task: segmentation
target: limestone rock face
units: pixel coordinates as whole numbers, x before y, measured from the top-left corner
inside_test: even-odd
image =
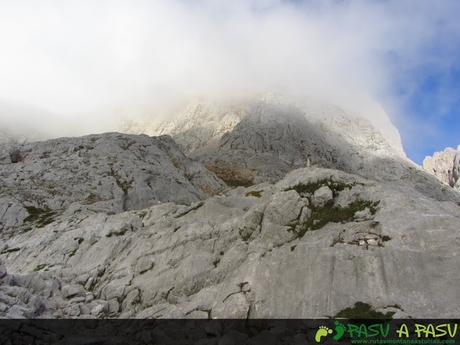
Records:
[[[411,164],[406,158],[397,132],[384,112],[377,111],[377,114],[368,114],[370,118],[381,118],[386,130],[378,130],[370,121],[351,112],[346,112],[339,107],[314,101],[298,104],[275,97],[265,97],[224,105],[217,103],[199,103],[189,107],[182,114],[162,122],[131,123],[123,129],[129,132],[154,134],[152,135],[169,134],[174,138],[187,154],[203,162],[209,170],[213,171],[230,186],[246,186],[267,181],[276,182],[291,170],[311,165],[338,169],[368,177],[397,178],[406,173]]]
[[[383,317],[454,318],[459,315],[458,289],[460,285],[459,254],[460,194],[408,161],[399,150],[397,136],[385,136],[369,122],[335,114],[333,118],[321,113],[315,117],[303,108],[280,102],[260,101],[223,109],[198,108],[186,118],[162,124],[162,130],[177,139],[179,146],[168,136],[154,137],[113,133],[75,138],[64,138],[35,143],[8,143],[0,146],[0,318],[289,318],[332,317],[367,309]]]
[[[277,181],[289,171],[304,166],[309,162],[320,163],[324,166],[329,166],[332,159],[332,148],[319,133],[317,126],[310,122],[299,109],[289,104],[280,104],[276,102],[252,101],[223,106],[224,105],[200,103],[190,107],[180,116],[158,124],[143,124],[139,127],[132,126],[125,129],[130,132],[144,132],[154,134],[169,134],[178,142],[187,154],[203,162],[207,168],[214,172],[230,186],[248,185],[265,181]]]
[[[6,276],[7,275],[7,271],[6,268],[2,262],[0,260],[0,279]]]
[[[172,201],[182,204],[190,204],[218,192],[225,186],[223,182],[199,163],[186,157],[169,136],[156,137],[136,136],[110,133],[76,138],[61,138],[37,143],[0,145],[0,232],[22,226],[29,228],[42,227],[60,217],[70,217],[77,212],[92,213],[96,212],[115,213],[127,210],[141,209],[156,203]]]
[[[190,104],[184,111],[163,121],[156,121],[149,119],[143,121],[135,120],[126,121],[120,130],[136,133],[145,133],[155,135],[169,134],[183,147],[186,153],[198,155],[216,149],[221,138],[226,134],[234,130],[240,122],[249,117],[249,122],[259,121],[274,132],[273,124],[281,124],[297,118],[297,124],[301,124],[300,119],[308,119],[302,124],[309,126],[309,131],[313,131],[311,124],[319,125],[321,133],[331,139],[331,134],[354,146],[358,146],[361,150],[379,152],[379,154],[405,156],[398,131],[391,122],[388,116],[378,105],[374,105],[368,113],[359,113],[341,108],[332,104],[306,97],[302,103],[295,102],[291,99],[277,94],[268,94],[257,98],[222,102],[201,100]],[[266,139],[274,139],[282,143],[282,139],[279,134],[275,137]],[[258,127],[257,123],[253,123],[253,127]],[[244,128],[248,126],[239,126]]]
[[[408,181],[392,182],[375,181],[336,170],[308,167],[290,172],[276,184],[264,183],[245,188],[239,187],[190,205],[166,202],[139,210],[131,210],[112,215],[75,213],[72,218],[59,219],[42,227],[18,234],[0,233],[2,246],[0,255],[8,272],[0,282],[0,315],[4,317],[160,317],[251,318],[332,317],[360,302],[385,315],[420,317],[454,317],[460,313],[457,297],[460,280],[458,247],[460,243],[458,193],[456,201],[441,201],[418,192]],[[329,201],[323,204],[314,204],[315,196],[327,194]]]
[[[427,171],[434,175],[442,182],[460,191],[460,145],[457,149],[447,148],[443,151],[434,153],[433,156],[429,156],[424,159],[423,164],[423,168]]]
[[[313,166],[336,169],[380,181],[407,181],[424,194],[444,200],[454,200],[455,196],[451,192],[441,193],[438,181],[430,174],[407,159],[403,150],[399,134],[384,111],[375,106],[371,113],[358,114],[333,105],[310,100],[300,104],[276,97],[264,97],[264,98],[224,104],[208,102],[197,103],[187,108],[183,113],[161,122],[132,122],[124,127],[124,131],[136,133],[146,133],[154,135],[169,134],[184,150],[186,154],[200,161],[231,187],[252,185],[264,182],[274,183],[284,177],[288,172],[298,168]]]

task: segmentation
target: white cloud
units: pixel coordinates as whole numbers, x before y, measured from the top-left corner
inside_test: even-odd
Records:
[[[266,91],[280,91],[298,96],[309,94],[330,98],[334,102],[345,102],[358,107],[363,98],[392,99],[392,85],[399,78],[409,75],[408,70],[426,63],[449,64],[445,57],[437,56],[432,45],[446,44],[460,31],[455,17],[460,8],[456,1],[435,2],[426,0],[324,1],[289,2],[278,0],[159,0],[155,1],[105,0],[0,0],[0,99],[41,108],[57,115],[78,132],[92,132],[113,129],[119,116],[164,113],[169,106],[196,96],[219,97],[245,96]],[[0,115],[0,125],[7,115],[3,111]],[[44,115],[37,123],[52,119]]]

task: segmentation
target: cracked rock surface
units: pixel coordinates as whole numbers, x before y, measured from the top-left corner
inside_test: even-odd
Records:
[[[378,181],[332,169],[309,167],[292,171],[276,183],[265,183],[231,189],[203,200],[196,199],[189,205],[165,202],[144,208],[115,212],[74,212],[66,217],[59,217],[39,228],[25,229],[18,226],[15,233],[1,231],[0,266],[0,313],[1,317],[160,318],[265,318],[332,317],[357,305],[368,305],[377,312],[388,312],[399,317],[454,317],[460,313],[457,301],[460,278],[458,249],[460,243],[458,194],[456,201],[439,201],[437,192],[430,197],[405,181],[393,182]],[[85,209],[84,204],[73,209]]]
[[[91,214],[96,213],[112,214],[128,210],[141,209],[156,203],[173,201],[183,205],[201,200],[222,190],[225,184],[218,178],[199,163],[186,157],[171,138],[167,136],[155,137],[109,133],[75,138],[64,138],[29,144],[12,144],[0,146],[0,232],[14,231],[18,228],[27,229],[41,228],[59,218],[70,220],[75,213]],[[126,231],[121,228],[116,231]]]
[[[363,116],[330,104],[309,100],[304,104],[295,104],[287,99],[274,96],[227,104],[204,102],[191,105],[183,113],[159,123],[151,122],[131,123],[124,126],[123,130],[134,133],[147,133],[155,135],[168,134],[179,144],[186,154],[200,161],[231,187],[243,186],[245,187],[264,182],[276,183],[292,170],[310,166],[315,166],[335,169],[381,181],[405,181],[427,196],[436,195],[436,199],[454,201],[456,197],[451,190],[441,192],[436,178],[408,160],[404,153],[398,131],[392,124],[385,112],[379,108],[374,109],[371,116]],[[377,124],[371,123],[370,119],[379,119]]]

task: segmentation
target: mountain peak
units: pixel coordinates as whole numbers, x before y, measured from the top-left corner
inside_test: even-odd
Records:
[[[243,119],[256,113],[264,116],[264,121],[271,122],[284,122],[292,116],[303,116],[309,121],[322,126],[326,130],[332,131],[344,138],[347,142],[378,154],[394,154],[405,157],[399,133],[381,107],[374,103],[367,112],[359,112],[348,110],[329,102],[306,97],[300,102],[276,93],[267,93],[255,98],[220,101],[208,101],[204,99],[195,100],[178,113],[162,120],[155,119],[131,120],[122,126],[122,131],[155,135],[170,134],[187,150],[194,150],[200,147],[207,141],[214,141],[233,129]],[[191,135],[186,139],[186,132]],[[184,137],[182,141],[179,137]]]
[[[440,152],[435,152],[432,156],[428,156],[424,158],[423,164],[423,168],[438,178],[442,182],[456,189],[460,190],[460,144],[456,149],[449,147]]]

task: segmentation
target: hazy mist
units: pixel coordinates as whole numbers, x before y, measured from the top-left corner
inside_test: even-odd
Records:
[[[449,39],[460,32],[456,17],[460,9],[459,2],[446,0],[438,7],[436,1],[421,0],[417,1],[298,1],[252,0],[215,1],[195,0],[119,1],[87,0],[0,0],[0,128],[37,130],[57,135],[79,134],[117,129],[119,118],[166,114],[194,97],[221,98],[246,97],[270,91],[280,92],[299,98],[309,95],[359,109],[370,99],[375,99],[397,114],[399,100],[394,84],[410,86],[410,70],[428,63],[448,67],[451,61],[436,54],[436,46],[448,47]]]

